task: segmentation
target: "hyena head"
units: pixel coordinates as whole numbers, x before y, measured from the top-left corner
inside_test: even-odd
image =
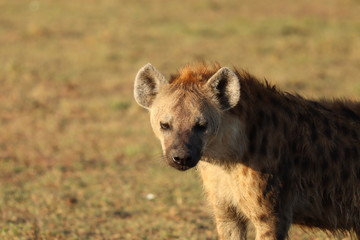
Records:
[[[208,144],[216,135],[221,125],[222,112],[230,109],[237,105],[240,97],[240,83],[236,74],[228,68],[218,68],[209,75],[199,73],[195,71],[185,77],[180,74],[179,78],[167,81],[163,75],[149,63],[139,70],[136,76],[134,88],[134,95],[136,100],[139,105],[149,110],[151,123],[154,133],[160,140],[162,147],[164,157],[169,165],[179,170],[183,171],[194,167],[200,160]]]

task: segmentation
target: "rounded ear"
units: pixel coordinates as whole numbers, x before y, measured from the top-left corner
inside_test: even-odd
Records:
[[[240,99],[240,82],[238,77],[235,72],[230,69],[226,67],[223,67],[217,71],[208,81],[205,86],[209,88],[212,95],[212,98],[216,105],[218,105],[221,110],[228,110],[236,106]]]
[[[160,86],[166,83],[165,77],[154,67],[149,63],[143,67],[139,70],[135,78],[134,89],[134,96],[137,103],[148,110],[151,106],[155,98],[158,93]]]

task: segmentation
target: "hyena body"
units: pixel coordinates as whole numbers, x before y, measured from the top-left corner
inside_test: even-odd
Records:
[[[135,83],[135,98],[140,105],[150,110],[151,124],[156,135],[161,141],[165,160],[173,167],[179,170],[185,170],[197,166],[203,181],[210,205],[212,206],[220,239],[246,239],[247,225],[251,221],[256,229],[256,239],[285,239],[291,224],[321,228],[332,233],[351,232],[360,240],[360,104],[348,101],[311,101],[296,95],[281,92],[266,82],[262,83],[247,73],[203,64],[185,67],[168,81],[149,63],[138,72]]]

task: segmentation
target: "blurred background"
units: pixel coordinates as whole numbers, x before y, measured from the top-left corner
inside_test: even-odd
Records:
[[[191,1],[137,0],[82,0],[76,1],[34,0],[12,1],[0,0],[0,239],[217,239],[215,227],[202,193],[201,183],[195,169],[181,174],[162,163],[160,145],[152,134],[147,113],[133,101],[132,89],[134,77],[139,68],[150,62],[167,76],[186,63],[202,60],[217,61],[224,66],[243,68],[261,79],[265,78],[283,90],[299,93],[309,98],[330,97],[343,97],[360,100],[360,0],[279,0],[273,1],[231,0]],[[308,233],[294,226],[291,235],[292,239],[333,239],[318,231]]]

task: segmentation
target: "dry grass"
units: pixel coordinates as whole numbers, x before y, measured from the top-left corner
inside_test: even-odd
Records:
[[[360,97],[360,2],[354,0],[284,1],[164,1],[96,0],[64,1],[0,1],[0,239],[216,239],[214,225],[203,199],[200,182],[195,172],[179,173],[161,163],[159,145],[153,138],[146,112],[136,105],[132,97],[132,86],[135,73],[145,63],[150,62],[167,75],[183,64],[202,59],[218,61],[224,65],[243,67],[260,77],[265,76],[285,90],[296,91],[311,97],[346,97],[356,99]],[[307,234],[295,227],[291,239],[327,239],[321,232]],[[154,199],[148,200],[149,193],[154,194]]]

